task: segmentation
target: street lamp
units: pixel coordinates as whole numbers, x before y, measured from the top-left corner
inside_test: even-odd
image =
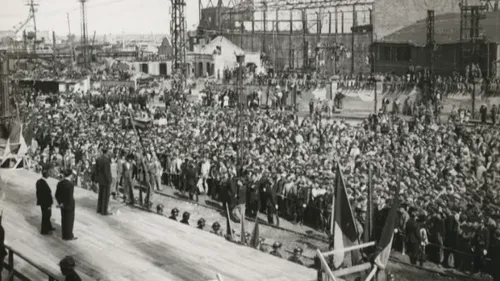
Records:
[[[237,136],[239,144],[238,145],[237,159],[238,167],[237,172],[238,176],[242,176],[242,161],[243,147],[242,149],[243,141],[242,123],[243,121],[243,105],[242,101],[243,91],[243,69],[245,61],[245,54],[236,54],[236,60],[238,64],[238,75],[237,84],[238,106],[238,119]]]

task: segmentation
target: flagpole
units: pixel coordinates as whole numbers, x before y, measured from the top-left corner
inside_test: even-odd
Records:
[[[226,212],[227,226],[225,226],[229,229],[226,229],[226,235],[230,235],[229,236],[231,239],[231,241],[234,241],[234,238],[232,230],[231,221],[229,211],[228,205],[226,203]]]
[[[371,238],[372,237],[373,217],[373,196],[372,175],[372,165],[370,162],[369,166],[368,191],[368,198],[367,215],[365,223],[364,240],[364,242],[368,242]]]
[[[335,178],[335,183],[334,188],[332,192],[332,202],[330,224],[330,234],[333,238],[334,234],[334,228],[335,210],[335,193],[338,188],[338,180],[339,179]],[[337,163],[336,161],[337,166],[340,165],[337,160]],[[336,176],[337,178],[337,175]]]
[[[366,281],[370,281],[374,278],[376,273],[377,273],[377,269],[378,269],[376,265],[374,265],[373,268],[370,273],[365,280]]]

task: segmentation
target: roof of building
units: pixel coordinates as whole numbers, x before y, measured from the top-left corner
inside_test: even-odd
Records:
[[[435,40],[437,44],[451,44],[460,42],[460,14],[454,13],[449,13],[435,16]],[[403,28],[381,39],[379,42],[388,43],[401,43],[410,44],[416,46],[425,46],[427,41],[427,25],[425,19],[411,25]],[[492,42],[500,43],[500,11],[493,12],[485,12],[487,18],[480,20],[480,34],[484,35],[487,41]]]
[[[225,54],[228,49],[231,53],[235,53],[239,55],[244,53],[244,51],[239,47],[226,38],[222,36],[219,36],[217,37],[211,41],[200,50],[200,53],[205,54],[214,54],[218,46],[222,50]]]

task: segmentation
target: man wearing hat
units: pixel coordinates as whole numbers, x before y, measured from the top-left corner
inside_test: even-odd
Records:
[[[122,185],[124,189],[124,201],[128,204],[133,204],[134,202],[134,198],[135,198],[133,190],[133,161],[134,157],[133,154],[129,154],[128,156],[127,154],[126,160],[123,165],[122,175],[121,176]]]
[[[209,232],[218,236],[223,236],[223,234],[221,230],[220,229],[220,224],[218,222],[214,222],[212,225],[212,230]]]
[[[282,258],[282,256],[280,252],[279,251],[279,250],[281,247],[282,246],[280,242],[276,241],[272,246],[273,250],[269,253],[272,255],[277,257]]]
[[[45,166],[42,172],[42,178],[36,182],[36,187],[37,205],[41,207],[42,218],[41,227],[40,231],[42,235],[50,234],[56,229],[52,225],[50,220],[51,218],[51,210],[53,202],[52,193],[50,188],[46,180],[49,176],[49,172]]]
[[[78,238],[73,235],[73,230],[75,214],[74,186],[74,185],[71,179],[72,171],[68,169],[63,172],[64,179],[63,179],[58,183],[56,188],[55,197],[59,205],[61,212],[61,226],[62,236],[63,240],[75,240]]]
[[[96,160],[94,176],[95,174],[95,182],[97,182],[99,186],[98,200],[97,205],[97,213],[104,215],[110,215],[112,214],[108,211],[111,192],[112,175],[111,174],[111,161],[108,155],[107,156],[108,151],[107,147],[102,147],[102,153]]]
[[[301,257],[303,252],[302,248],[298,247],[294,249],[294,251],[293,255],[287,260],[300,265],[304,265],[300,258]]]
[[[491,264],[492,266],[492,272],[491,272],[493,279],[493,281],[500,281],[500,267],[495,265],[500,264],[500,229],[497,225],[497,227],[495,230],[494,235],[492,238],[492,249],[493,253],[492,254],[493,260]],[[0,248],[0,252],[1,254],[1,250]]]
[[[81,279],[74,269],[76,265],[74,258],[71,256],[65,256],[59,263],[61,273],[65,276],[65,281],[81,281]]]
[[[475,272],[486,272],[486,259],[488,252],[490,248],[490,242],[491,238],[490,235],[490,231],[485,225],[485,220],[481,217],[479,220],[479,226],[475,232],[474,237],[474,250],[475,248],[474,257],[474,261],[475,269],[474,267]]]
[[[413,208],[410,212],[410,220],[407,222],[405,231],[407,236],[408,248],[408,253],[410,257],[410,262],[415,266],[420,257],[420,248],[422,240],[420,234],[420,225],[416,222],[417,214],[417,210]]]
[[[189,199],[198,201],[199,200],[198,191],[196,187],[197,180],[198,178],[196,168],[193,159],[186,159],[185,166],[185,182],[186,186],[185,187],[189,194]]]

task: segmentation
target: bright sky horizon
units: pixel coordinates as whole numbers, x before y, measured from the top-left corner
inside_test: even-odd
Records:
[[[119,35],[123,33],[128,34],[170,34],[170,14],[171,0],[87,0],[86,8],[87,18],[88,34],[93,34],[94,30],[98,35],[111,34]],[[47,31],[55,31],[57,36],[68,34],[67,14],[69,12],[71,33],[78,36],[81,32],[81,3],[77,0],[35,0],[37,11],[35,16],[38,30]],[[18,26],[22,22],[26,20],[29,14],[29,8],[26,0],[0,0],[0,31],[7,31],[14,30],[14,26]],[[186,30],[195,29],[198,23],[198,0],[186,0],[185,15],[187,22]],[[32,26],[31,22],[26,26]]]

